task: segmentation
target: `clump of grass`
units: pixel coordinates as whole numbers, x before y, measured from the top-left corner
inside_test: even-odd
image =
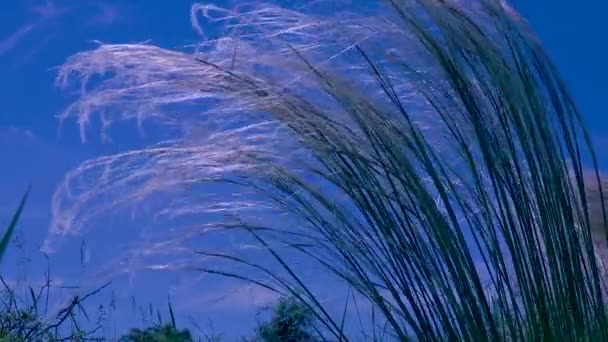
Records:
[[[27,287],[24,296],[19,296],[15,288],[10,285],[1,274],[0,279],[3,288],[0,292],[0,342],[52,341],[50,342],[69,341],[101,340],[93,337],[96,332],[102,325],[98,323],[95,328],[89,330],[81,328],[76,317],[80,314],[89,319],[88,315],[81,303],[110,284],[107,284],[91,292],[80,297],[76,296],[71,299],[68,305],[61,309],[54,318],[48,318],[50,292],[53,287],[51,275],[47,272],[44,284],[37,289]],[[31,187],[28,187],[11,219],[0,241],[0,263],[9,246],[26,204]]]
[[[312,310],[332,339],[346,340],[344,329],[293,264],[293,251],[313,260],[365,298],[398,340],[605,340],[608,336],[603,278],[597,259],[591,228],[606,232],[604,201],[589,203],[588,186],[603,194],[595,157],[582,117],[558,73],[524,20],[503,1],[481,0],[475,1],[385,0],[364,8],[340,2],[322,2],[298,9],[256,3],[233,10],[210,6],[194,6],[192,18],[200,29],[197,16],[225,26],[220,39],[204,40],[193,54],[149,45],[106,45],[72,56],[60,70],[59,83],[66,84],[74,74],[83,80],[81,96],[62,116],[80,118],[82,136],[96,113],[105,127],[123,119],[160,125],[174,133],[174,138],[161,144],[88,161],[69,173],[54,197],[52,238],[77,231],[102,212],[139,204],[158,205],[159,217],[173,219],[194,215],[206,224],[161,233],[156,242],[144,246],[147,257],[164,255],[176,267],[187,267],[250,281],[281,293],[290,293]],[[224,233],[243,232],[277,264],[273,267],[233,251],[198,251],[207,258],[181,262],[214,229]],[[214,267],[220,260],[243,268],[243,272]],[[87,79],[103,73],[112,75],[87,88]],[[216,196],[207,189],[218,183],[230,190]],[[585,177],[584,157],[591,159],[591,179]],[[159,194],[181,199],[158,204]],[[323,4],[334,6],[330,15]]]
[[[0,276],[0,281],[3,286],[0,301],[0,341],[12,342],[43,341],[57,342],[62,341],[84,341],[103,340],[97,334],[102,325],[100,318],[97,322],[91,322],[86,310],[83,305],[87,298],[97,293],[101,288],[82,297],[76,296],[54,316],[49,313],[49,302],[51,290],[55,287],[48,273],[45,283],[37,289],[30,286],[25,289],[24,293],[20,295],[17,290],[7,283],[4,278]],[[90,324],[85,327],[86,323],[93,323],[93,328],[87,328]]]

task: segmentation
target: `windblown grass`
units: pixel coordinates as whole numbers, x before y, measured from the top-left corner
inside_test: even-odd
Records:
[[[50,249],[54,238],[79,231],[106,211],[153,202],[161,218],[197,217],[203,225],[159,233],[157,242],[132,255],[165,257],[169,266],[186,267],[251,281],[270,289],[293,294],[313,309],[330,339],[347,340],[340,319],[331,314],[289,258],[296,250],[339,278],[368,301],[394,337],[401,340],[608,340],[604,287],[592,234],[606,231],[602,191],[594,153],[581,116],[558,73],[524,20],[503,1],[385,0],[358,6],[335,1],[288,8],[255,3],[228,9],[204,5],[193,6],[192,20],[204,39],[193,54],[140,44],[105,45],[70,57],[59,73],[59,83],[66,86],[74,74],[80,81],[81,96],[62,116],[79,118],[83,140],[89,124],[100,122],[106,134],[113,123],[127,119],[159,126],[173,133],[175,138],[153,146],[87,161],[69,173],[54,197]],[[247,233],[280,268],[255,263],[260,259],[239,256],[236,250],[218,252],[198,251],[209,259],[172,259],[171,253],[185,255],[212,231]],[[243,273],[232,268],[213,268],[215,258],[243,268]],[[210,37],[212,23],[220,27],[219,38]],[[218,184],[225,190],[217,195],[209,190]],[[158,204],[159,194],[176,199]],[[587,190],[601,195],[588,202]]]

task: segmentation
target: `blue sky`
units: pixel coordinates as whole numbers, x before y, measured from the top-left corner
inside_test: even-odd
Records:
[[[31,259],[26,270],[31,279],[37,279],[36,274],[46,267],[37,250],[45,235],[49,219],[49,204],[52,193],[66,171],[89,158],[135,146],[139,140],[126,136],[122,139],[104,144],[94,138],[86,144],[80,143],[78,128],[74,122],[67,122],[60,134],[56,117],[68,103],[69,98],[54,86],[54,67],[59,66],[69,56],[81,50],[93,48],[95,40],[111,43],[150,41],[165,48],[176,48],[195,42],[197,37],[188,19],[191,0],[162,1],[158,0],[109,1],[105,0],[20,0],[5,3],[0,19],[0,89],[2,104],[0,111],[0,156],[3,163],[0,172],[0,222],[6,222],[26,185],[33,184],[33,193],[20,228],[25,252]],[[605,115],[606,81],[608,77],[608,46],[605,35],[608,30],[608,23],[603,17],[608,9],[608,3],[594,0],[567,1],[563,0],[516,1],[512,3],[529,19],[561,72],[583,112],[595,141],[602,169],[608,167],[608,152],[603,148],[608,142],[608,120]],[[246,333],[253,323],[253,311],[247,294],[241,294],[203,312],[213,318],[218,331],[229,329],[234,334]],[[80,240],[66,246],[72,250],[51,258],[53,269],[69,283],[77,283],[82,270],[77,270]],[[170,280],[163,282],[157,280],[156,286],[138,282],[138,293],[142,302],[163,303]],[[24,272],[22,265],[17,263],[20,252],[13,250],[2,269],[7,273]],[[203,299],[211,299],[216,291],[222,292],[221,285],[213,289],[188,289]],[[114,244],[112,234],[98,236],[95,244]],[[126,223],[114,222],[116,230],[127,229]],[[243,323],[236,330],[231,323],[236,319]],[[200,300],[189,305],[196,306],[206,302]]]

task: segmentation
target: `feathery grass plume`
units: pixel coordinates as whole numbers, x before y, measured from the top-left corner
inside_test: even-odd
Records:
[[[64,113],[61,119],[78,118],[84,140],[89,123],[100,122],[104,131],[116,122],[133,121],[166,129],[174,136],[153,146],[89,160],[70,172],[55,194],[49,248],[55,238],[79,232],[101,214],[134,205],[154,205],[161,219],[197,218],[204,224],[157,232],[155,242],[147,242],[129,253],[143,264],[160,255],[173,267],[192,267],[215,274],[250,280],[270,289],[293,294],[313,309],[331,339],[347,339],[338,320],[325,306],[290,259],[297,252],[313,260],[368,300],[392,336],[402,340],[600,340],[608,338],[603,282],[593,242],[583,158],[590,155],[596,191],[601,194],[595,156],[577,108],[554,67],[524,20],[503,1],[389,0],[360,3],[329,1],[289,7],[253,2],[230,9],[206,4],[193,6],[191,20],[203,39],[193,52],[169,50],[148,44],[106,44],[70,57],[58,73],[61,86],[79,79],[79,98]],[[251,254],[241,257],[238,247],[222,252],[199,251],[203,259],[185,257],[213,232],[247,235],[277,264],[258,264]],[[213,267],[215,258],[244,268],[240,270]],[[600,230],[605,231],[605,211],[594,203],[595,219],[601,217]]]

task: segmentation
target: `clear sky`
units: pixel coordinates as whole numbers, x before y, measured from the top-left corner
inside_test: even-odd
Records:
[[[37,250],[45,235],[49,219],[49,205],[52,193],[66,171],[89,158],[135,146],[138,139],[126,136],[104,145],[96,139],[81,145],[76,124],[68,121],[60,133],[56,116],[68,103],[68,96],[54,87],[55,68],[69,56],[81,50],[95,47],[94,40],[113,43],[150,41],[165,48],[176,48],[195,42],[197,37],[188,19],[191,0],[45,0],[6,1],[0,16],[0,120],[0,223],[6,223],[22,192],[30,182],[33,186],[33,193],[20,228],[24,254],[32,259],[24,270],[24,263],[17,263],[21,254],[15,248],[2,265],[3,275],[27,271],[30,279],[40,279],[39,273],[46,267]],[[608,168],[608,122],[604,100],[608,95],[606,83],[608,76],[608,21],[604,18],[608,5],[606,1],[590,0],[569,1],[561,0],[514,0],[513,4],[528,18],[554,60],[583,112],[595,141],[602,168]],[[204,301],[222,294],[227,289],[219,287],[211,289],[189,289],[190,300],[194,295],[203,299],[183,304],[190,309],[203,305],[209,307],[201,312],[212,317],[218,330],[229,330],[233,334],[246,333],[253,323],[253,307],[244,292],[229,301],[211,305]],[[69,284],[78,284],[81,270],[76,270],[80,241],[70,245],[73,251],[51,258],[52,268]],[[155,286],[139,282],[137,292],[142,302],[162,303],[167,294],[167,283],[157,282]],[[114,233],[96,236],[95,246],[115,245],[117,232],[128,229],[127,223],[114,222]],[[233,326],[235,321],[250,322]],[[260,301],[268,299],[261,296]]]

